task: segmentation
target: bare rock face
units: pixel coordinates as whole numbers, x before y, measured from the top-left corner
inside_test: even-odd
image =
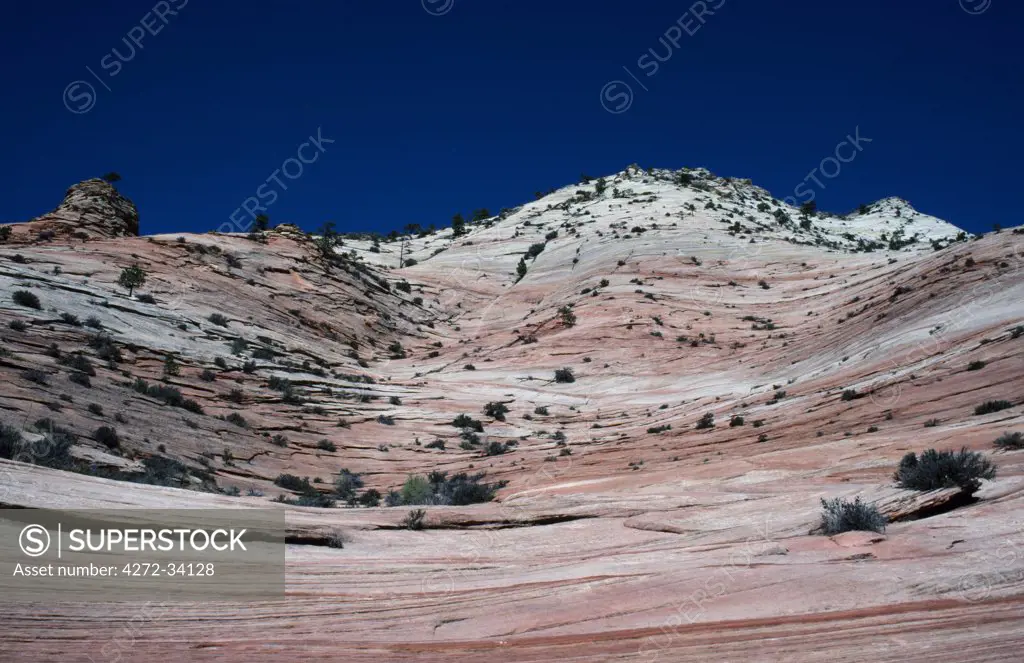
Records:
[[[139,216],[135,205],[111,184],[101,179],[95,178],[75,184],[68,189],[62,202],[56,209],[23,225],[31,238],[43,233],[51,232],[57,235],[75,235],[81,237],[83,233],[91,238],[111,238],[127,236],[137,236],[139,232]]]

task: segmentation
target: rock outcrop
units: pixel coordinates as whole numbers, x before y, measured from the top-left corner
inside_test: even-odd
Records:
[[[98,178],[94,178],[75,184],[68,189],[62,202],[56,209],[27,223],[14,225],[13,241],[27,241],[59,235],[69,235],[83,239],[106,239],[137,236],[139,232],[139,215],[135,205],[118,191],[114,185]]]

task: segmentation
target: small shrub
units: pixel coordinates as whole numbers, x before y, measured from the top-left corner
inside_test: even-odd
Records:
[[[539,406],[534,409],[534,414],[539,415],[545,416],[549,415],[549,409],[545,406]]]
[[[237,413],[230,413],[224,420],[237,426],[241,428],[248,428],[248,424],[244,417]]]
[[[571,368],[562,368],[555,371],[554,379],[556,383],[574,383],[576,379],[574,373]]]
[[[215,381],[216,377],[216,373],[209,369],[204,369],[200,375],[200,380],[207,382],[211,382]]]
[[[69,374],[68,379],[74,383],[87,388],[91,388],[91,380],[88,374],[76,371]]]
[[[48,375],[42,371],[34,369],[29,369],[21,373],[21,376],[26,380],[33,383],[45,386],[48,385]]]
[[[21,431],[5,424],[0,424],[0,458],[9,459],[14,459],[23,451],[24,442]]]
[[[410,511],[407,515],[401,522],[401,526],[411,530],[421,530],[425,528],[425,521],[426,511],[423,509],[415,509]]]
[[[453,421],[451,425],[458,428],[473,430],[479,432],[483,432],[484,428],[481,421],[472,419],[472,418],[465,414],[459,414]]]
[[[996,473],[995,466],[981,454],[962,448],[959,452],[945,451],[939,452],[934,449],[925,450],[919,457],[911,451],[902,458],[894,477],[901,487],[913,490],[928,491],[944,488],[959,487],[970,496],[980,488],[980,479],[993,479]]]
[[[983,369],[987,364],[983,361],[977,360],[969,363],[967,369],[969,371],[975,371]]]
[[[155,304],[156,300],[152,294],[146,293],[142,293],[136,296],[137,301],[144,303],[151,304]]]
[[[476,369],[475,365],[471,364],[468,364],[464,365],[463,369],[467,371],[475,371]]]
[[[168,377],[172,377],[180,375],[180,367],[173,354],[167,354],[164,361],[163,370],[163,374]]]
[[[510,410],[503,402],[488,402],[483,409],[485,415],[493,418],[499,421],[505,421],[505,416]]]
[[[378,415],[377,422],[383,425],[391,426],[395,425],[395,421],[394,417],[389,416],[385,415]]]
[[[730,423],[730,427],[734,427],[743,426],[745,422],[744,416],[736,415],[731,418]]]
[[[103,408],[100,404],[92,403],[87,406],[88,411],[93,414],[99,416],[103,416]]]
[[[85,322],[86,326],[93,329],[102,329],[103,326],[100,320],[95,316],[89,316]]]
[[[227,317],[219,313],[213,313],[208,317],[208,321],[218,326],[224,327],[228,327],[229,321]]]
[[[12,295],[12,299],[14,303],[25,307],[32,308],[37,310],[41,309],[41,304],[38,296],[31,292],[24,290],[17,290]]]
[[[567,327],[572,327],[576,325],[577,318],[571,307],[567,305],[559,308],[559,314],[563,325]]]
[[[768,441],[769,437],[767,433],[760,433],[758,437],[758,442],[761,443],[766,442]]]
[[[281,434],[276,434],[271,438],[270,442],[276,446],[283,447],[288,447],[288,438]]]
[[[856,390],[852,389],[847,389],[843,391],[841,398],[844,401],[851,401],[861,397]]]
[[[505,454],[508,449],[506,444],[496,441],[491,441],[484,449],[484,456],[496,456]]]
[[[97,428],[93,436],[96,440],[111,449],[117,449],[120,445],[120,441],[117,433],[114,428],[107,426],[102,426]]]
[[[401,398],[397,396],[391,396],[389,399],[389,404],[395,406],[401,406],[402,404]]]
[[[311,493],[316,491],[309,482],[308,478],[301,478],[297,476],[289,474],[281,474],[274,480],[274,484],[280,487],[294,492],[305,493]]]
[[[666,431],[671,430],[672,426],[669,424],[654,427],[650,427],[647,429],[647,433],[652,434],[659,434]]]
[[[924,427],[928,428],[937,427],[941,423],[939,419],[932,418],[928,420],[924,423]]]
[[[321,439],[317,444],[317,448],[324,451],[331,452],[336,452],[337,448],[335,444],[329,440],[325,439]]]
[[[96,372],[90,360],[85,356],[80,353],[72,353],[59,358],[58,363],[91,376],[95,376]]]
[[[1024,448],[1024,433],[1018,432],[1006,432],[994,441],[996,447],[1003,449],[1020,449]]]
[[[987,401],[976,407],[974,413],[976,415],[983,415],[992,413],[1007,409],[1012,408],[1013,404],[1005,400],[993,400],[991,401]]]
[[[22,332],[26,331],[28,325],[24,321],[20,320],[11,320],[8,325],[13,331]]]
[[[81,326],[82,324],[78,317],[76,315],[66,312],[60,314],[61,321],[65,323],[74,326]]]
[[[710,429],[715,427],[714,418],[714,414],[710,412],[704,414],[696,424],[696,429]]]
[[[821,527],[826,535],[833,535],[849,531],[870,531],[880,533],[884,532],[888,519],[878,511],[874,506],[863,503],[858,496],[852,503],[838,498],[830,500],[821,499],[823,510]]]

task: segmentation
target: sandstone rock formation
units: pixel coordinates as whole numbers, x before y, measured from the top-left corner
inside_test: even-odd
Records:
[[[137,236],[139,232],[139,215],[134,204],[118,192],[114,185],[98,178],[94,178],[75,184],[68,189],[62,202],[56,209],[27,223],[12,226],[12,240],[33,241],[40,238],[45,239],[54,235],[73,236],[77,239],[113,238],[125,236]]]
[[[719,178],[706,171],[628,170],[595,183],[575,184],[476,224],[458,238],[449,229],[391,241],[345,238],[332,261],[295,229],[260,234],[130,237],[135,208],[87,202],[112,197],[105,183],[85,182],[52,214],[14,230],[15,246],[0,246],[0,403],[4,423],[32,436],[44,417],[78,435],[72,454],[97,468],[92,474],[0,459],[0,506],[287,508],[290,532],[288,597],[254,605],[175,606],[136,635],[123,660],[326,660],[991,661],[1012,660],[1024,645],[1024,535],[1021,524],[1024,452],[992,447],[1000,433],[1024,429],[1024,236],[1009,230],[975,239],[895,198],[847,215],[802,215],[746,181]],[[361,474],[368,489],[398,490],[410,474],[477,472],[506,483],[493,503],[430,507],[422,532],[399,527],[409,507],[310,508],[277,504],[279,474],[296,474],[327,496],[342,468]],[[21,660],[88,660],[131,616],[132,606],[67,605],[13,606],[0,624],[0,641]],[[985,453],[999,468],[970,503],[944,510],[955,490],[920,493],[895,487],[891,474],[905,452],[964,447]],[[860,497],[895,519],[884,534],[817,535],[823,497]],[[182,488],[130,483],[102,476],[135,471],[150,457],[169,457],[189,469]],[[83,223],[93,241],[37,241],[34,225],[57,215],[70,233]],[[137,380],[174,387],[200,408],[182,408],[135,388]],[[116,285],[120,269],[136,261],[147,271],[147,283],[132,296]],[[461,413],[482,421],[484,432],[472,443],[451,423]],[[96,375],[73,382],[76,352],[88,359]],[[116,427],[120,445],[112,449],[95,438],[100,425]],[[344,549],[315,545],[333,532],[344,533]],[[1000,400],[1011,407],[975,415],[979,403]],[[15,302],[19,289],[38,296],[38,309]],[[507,405],[503,420],[483,414],[487,403]],[[555,371],[569,368],[576,381],[557,382]],[[714,427],[694,426],[711,413]]]

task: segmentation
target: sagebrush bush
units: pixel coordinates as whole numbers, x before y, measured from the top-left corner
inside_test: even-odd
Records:
[[[241,428],[248,428],[248,423],[245,418],[241,415],[237,413],[231,413],[230,415],[226,416],[224,420],[232,424]]]
[[[289,474],[281,474],[274,480],[274,484],[285,489],[300,493],[307,492],[311,492],[315,490],[311,485],[308,478],[301,478],[295,475]]]
[[[425,521],[426,511],[422,509],[416,509],[409,512],[405,518],[401,521],[401,525],[406,528],[412,530],[422,530],[425,526],[424,519]]]
[[[921,453],[919,458],[914,452],[908,452],[901,460],[894,477],[901,487],[913,490],[926,491],[956,487],[971,495],[979,489],[981,479],[994,480],[996,473],[996,467],[981,454],[962,448],[959,452],[947,451],[939,452],[932,448]]]
[[[9,459],[13,459],[19,455],[23,448],[24,443],[21,431],[5,424],[0,424],[0,458]]]
[[[1004,400],[991,400],[983,403],[975,408],[974,415],[983,415],[992,413],[1011,408],[1014,406],[1011,402]]]
[[[62,356],[59,360],[58,363],[91,376],[95,376],[96,372],[90,360],[82,354],[77,352]]]
[[[14,303],[25,307],[32,308],[37,310],[41,309],[41,304],[37,295],[29,291],[23,290],[17,290],[12,295],[12,299]]]
[[[493,418],[498,421],[505,421],[505,416],[510,410],[503,402],[488,402],[483,409],[485,415]]]
[[[109,426],[102,426],[97,428],[93,436],[96,440],[111,449],[117,449],[120,445],[120,439],[115,429]]]
[[[822,520],[822,529],[827,536],[849,531],[870,531],[880,533],[884,532],[888,519],[878,511],[874,506],[863,503],[858,496],[852,503],[838,498],[830,500],[821,499],[823,509]]]
[[[222,327],[228,327],[229,321],[227,317],[222,314],[218,313],[212,313],[208,318],[209,322]]]
[[[714,418],[714,413],[708,412],[703,415],[696,425],[696,429],[709,429],[715,427]]]
[[[556,383],[573,383],[576,379],[573,370],[570,368],[562,368],[555,371],[555,374],[554,378]]]
[[[324,451],[331,452],[337,452],[337,446],[328,439],[321,439],[317,444],[317,448]]]
[[[1018,432],[1006,432],[994,441],[996,447],[1004,449],[1020,449],[1024,448],[1024,433]]]

